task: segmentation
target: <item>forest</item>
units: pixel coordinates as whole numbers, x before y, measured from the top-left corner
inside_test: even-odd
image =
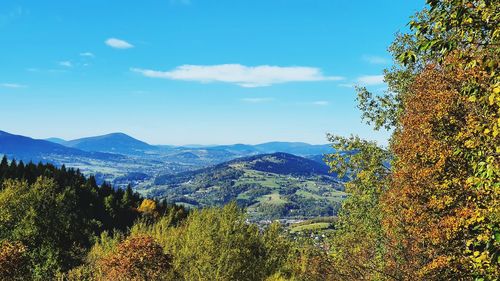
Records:
[[[356,136],[346,137],[328,135],[335,152],[324,157],[332,172],[345,179],[345,191],[348,195],[324,239],[315,239],[313,235],[293,235],[283,226],[276,222],[263,227],[248,222],[246,212],[234,202],[222,206],[189,210],[166,202],[140,196],[131,189],[116,189],[108,184],[97,185],[93,177],[86,178],[77,170],[45,164],[23,163],[4,157],[0,164],[0,280],[271,280],[499,280],[500,273],[500,2],[489,0],[427,0],[427,7],[409,19],[409,32],[398,34],[389,48],[395,63],[385,71],[384,80],[389,87],[385,94],[376,94],[363,87],[357,87],[358,103],[363,119],[376,130],[385,129],[393,132],[386,148]]]

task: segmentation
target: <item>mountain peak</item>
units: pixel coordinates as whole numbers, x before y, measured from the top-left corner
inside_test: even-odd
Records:
[[[113,133],[91,137],[82,138],[69,141],[64,145],[77,148],[88,151],[109,152],[113,153],[128,154],[134,154],[157,149],[156,147],[150,145],[145,142],[141,141],[121,132],[115,132]]]

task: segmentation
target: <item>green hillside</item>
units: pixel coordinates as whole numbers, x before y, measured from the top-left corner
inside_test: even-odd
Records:
[[[241,206],[246,207],[251,219],[303,218],[335,215],[340,206],[340,202],[346,197],[341,185],[334,176],[328,173],[328,166],[302,157],[284,153],[275,153],[242,158],[223,163],[216,166],[199,170],[172,175],[164,175],[156,178],[154,187],[147,189],[148,195],[163,199],[174,203],[183,204],[189,207],[220,206],[234,200]]]

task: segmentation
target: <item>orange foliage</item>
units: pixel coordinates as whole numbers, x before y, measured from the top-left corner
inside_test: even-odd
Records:
[[[136,281],[145,280],[161,280],[167,275],[171,268],[171,257],[163,252],[162,247],[152,238],[148,236],[135,236],[127,239],[119,244],[114,252],[103,258],[97,263],[102,276],[101,280],[108,280],[119,281],[132,280]]]
[[[26,254],[26,248],[23,244],[18,242],[13,243],[5,241],[0,243],[0,280],[26,280],[29,276],[28,264],[28,260]]]
[[[389,258],[389,264],[395,272],[400,271],[407,278],[428,279],[444,279],[465,278],[474,263],[469,254],[471,241],[482,235],[491,238],[493,234],[488,220],[498,203],[498,189],[491,191],[491,185],[484,184],[479,187],[471,183],[478,162],[491,160],[491,155],[495,155],[494,146],[499,143],[497,137],[489,138],[483,135],[484,127],[491,123],[491,117],[484,112],[497,109],[488,107],[463,92],[472,82],[478,93],[488,93],[487,75],[476,70],[465,70],[459,67],[451,69],[430,65],[416,78],[411,89],[411,94],[404,102],[405,112],[400,121],[401,130],[396,132],[392,148],[396,158],[391,188],[384,197],[383,203],[387,216],[384,223],[392,249],[397,249],[397,258]],[[494,256],[492,251],[483,245],[482,249],[486,256]],[[447,63],[456,65],[461,62],[449,57]],[[498,167],[498,159],[492,163]]]

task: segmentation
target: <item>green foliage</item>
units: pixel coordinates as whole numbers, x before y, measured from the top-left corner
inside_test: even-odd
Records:
[[[500,4],[496,1],[485,0],[473,1],[445,0],[427,0],[429,7],[424,16],[417,17],[409,23],[417,43],[417,52],[407,52],[400,55],[399,57],[403,62],[407,62],[410,57],[417,57],[428,54],[436,56],[436,61],[441,63],[448,54],[456,51],[460,51],[460,57],[468,62],[464,67],[475,67],[479,64],[483,64],[485,70],[492,74],[498,69],[498,62],[497,58],[500,52],[499,48],[500,36]],[[475,56],[478,52],[482,52],[484,57],[480,60]]]
[[[80,227],[68,214],[74,206],[74,193],[67,189],[60,193],[56,192],[56,186],[53,180],[41,178],[31,186],[24,182],[9,180],[4,183],[4,187],[0,195],[0,204],[1,208],[0,219],[0,240],[20,241],[30,249],[29,254],[34,277],[41,280],[53,276],[64,267],[68,268],[74,265],[79,257],[82,245],[73,245],[68,241],[77,240],[78,232],[74,231]]]
[[[121,250],[128,240],[129,248],[135,248],[130,241],[135,241],[137,237],[146,237],[161,247],[170,260],[169,266],[161,266],[152,260],[148,267],[153,270],[140,276],[139,280],[264,280],[268,277],[280,273],[283,278],[297,278],[295,280],[310,280],[296,277],[308,275],[303,272],[299,272],[296,263],[301,255],[295,255],[293,249],[298,248],[285,234],[284,230],[277,223],[269,225],[265,230],[259,230],[256,225],[247,223],[243,210],[239,209],[236,204],[231,203],[222,208],[211,208],[194,211],[182,222],[177,222],[179,213],[172,209],[155,222],[144,220],[139,221],[132,227],[128,236],[116,235],[112,237],[104,233],[89,253],[86,265],[75,269],[70,272],[69,276],[91,276],[98,280],[109,275],[108,272],[118,270],[117,266],[128,264],[125,268],[137,267],[137,262],[131,262],[137,254],[133,252],[125,252]],[[132,273],[128,271],[115,276],[128,276]],[[105,269],[103,265],[112,265],[113,269]],[[147,253],[156,252],[157,257],[159,253],[156,249]],[[120,259],[115,259],[118,254]]]
[[[184,280],[261,280],[265,270],[257,270],[261,258],[265,257],[265,249],[259,242],[259,230],[253,225],[246,224],[243,214],[234,203],[226,206],[221,209],[207,209],[193,212],[179,229],[179,239],[168,249],[174,255],[174,267],[182,276]]]
[[[391,156],[390,152],[377,146],[376,143],[363,140],[358,137],[345,138],[334,136],[328,136],[336,152],[332,154],[326,155],[326,159],[332,170],[337,172],[341,176],[347,176],[350,180],[344,185],[349,196],[343,203],[331,241],[333,265],[337,274],[347,279],[374,279],[383,278],[384,255],[385,251],[382,224],[382,212],[380,204],[381,196],[387,188],[388,178],[390,174],[389,163]]]
[[[0,243],[15,241],[25,246],[28,262],[24,265],[31,275],[31,279],[40,280],[47,280],[53,278],[58,274],[78,265],[82,262],[95,237],[105,230],[122,229],[131,225],[138,215],[135,210],[139,197],[130,190],[126,192],[114,190],[105,184],[98,188],[93,178],[86,179],[79,172],[63,167],[58,169],[49,164],[45,165],[24,164],[13,161],[8,165],[5,157],[0,164],[1,185],[0,190]],[[128,194],[127,200],[122,200],[124,194]]]

